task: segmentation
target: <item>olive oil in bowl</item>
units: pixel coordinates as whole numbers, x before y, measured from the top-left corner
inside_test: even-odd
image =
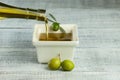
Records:
[[[46,37],[47,34],[45,33],[41,33],[39,39],[39,41],[72,41],[72,33],[48,33],[49,36],[47,40]]]

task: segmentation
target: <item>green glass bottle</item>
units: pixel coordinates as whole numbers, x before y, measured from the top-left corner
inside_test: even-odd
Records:
[[[33,19],[43,21],[47,20],[46,19],[45,14],[46,10],[42,9],[37,9],[39,10],[28,8],[24,8],[12,6],[4,3],[0,2],[0,19],[11,18],[16,18],[29,19]]]

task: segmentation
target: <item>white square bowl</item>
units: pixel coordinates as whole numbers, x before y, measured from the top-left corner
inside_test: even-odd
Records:
[[[36,47],[37,53],[38,62],[41,63],[48,63],[48,61],[54,57],[58,57],[56,56],[60,55],[61,62],[62,61],[66,59],[68,59],[73,60],[74,56],[74,52],[75,48],[78,44],[79,43],[77,25],[73,24],[61,24],[62,28],[67,32],[65,33],[70,33],[71,31],[72,35],[72,40],[70,41],[40,41],[39,38],[41,33],[45,33],[45,25],[43,24],[36,24],[34,29],[33,38],[33,45]],[[60,31],[54,32],[49,29],[49,33],[61,33]]]

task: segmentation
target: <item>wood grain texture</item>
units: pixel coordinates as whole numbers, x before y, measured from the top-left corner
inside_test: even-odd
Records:
[[[81,49],[77,48],[75,53],[73,54],[75,54],[74,59],[76,66],[75,64],[75,68],[73,72],[120,72],[120,67],[119,69],[120,63],[119,65],[120,59],[120,53],[119,55],[120,51],[119,49],[111,48],[113,49],[107,48],[97,48]],[[16,73],[16,71],[20,72],[24,71],[28,72],[31,71],[35,72],[34,71],[42,72],[40,71],[44,72],[43,71],[47,72],[51,72],[51,71],[47,69],[47,64],[38,64],[37,58],[36,49],[32,48],[1,48],[0,51],[1,55],[0,53],[0,71],[5,71],[5,72],[9,71],[13,72],[15,71]],[[55,71],[58,72],[62,72],[60,71]]]
[[[64,8],[59,8],[57,9],[47,9],[46,15],[50,18],[51,17],[47,15],[50,13],[52,13],[57,19],[60,23],[65,23],[67,24],[71,23],[76,24],[79,26],[77,27],[84,28],[91,28],[96,29],[101,28],[106,29],[106,28],[110,29],[109,28],[113,29],[116,28],[120,28],[119,25],[120,25],[119,20],[120,22],[120,13],[119,9],[74,9],[68,8],[62,9]],[[4,19],[6,20],[1,20],[0,23],[1,24],[0,27],[2,29],[18,29],[16,28],[21,29],[33,29],[35,24],[44,24],[44,22],[34,20],[20,19]],[[65,15],[68,13],[69,13],[69,15]]]
[[[79,44],[78,48],[120,48],[120,38],[119,33],[120,35],[120,29],[82,29],[78,28],[79,36]],[[33,29],[0,29],[0,36],[1,34],[0,41],[0,47],[3,48],[12,48],[10,47],[15,48],[34,48],[34,46],[32,44]]]
[[[47,68],[47,64],[38,64],[37,59],[36,53],[35,49],[31,48],[27,49],[19,48],[1,48],[0,51],[0,53],[4,53],[2,54],[0,54],[0,79],[7,80],[17,80],[22,79],[29,80],[27,79],[34,80],[40,80],[38,79],[47,80],[52,79],[59,80],[63,79],[64,80],[68,79],[71,80],[75,79],[76,80],[82,79],[83,80],[90,80],[88,79],[97,80],[95,79],[100,80],[119,80],[120,78],[120,67],[119,69],[120,63],[119,65],[120,59],[119,60],[120,54],[120,50],[118,49],[100,48],[78,49],[76,50],[74,59],[75,63],[75,69],[71,72],[64,72],[60,70],[56,71],[52,71]]]
[[[9,4],[18,6],[22,7],[35,8],[46,8],[44,9],[51,8],[120,8],[120,1],[118,0],[74,0],[76,1],[70,0],[43,0],[45,1],[41,0],[10,0],[12,1],[6,0],[0,0],[1,1]]]
[[[34,25],[38,23],[40,24],[44,22],[40,22],[33,20],[12,19],[8,19],[0,21],[0,80],[120,80],[120,47],[120,14],[119,8],[120,6],[120,1],[118,0],[43,0],[0,0],[0,1],[14,5],[22,7],[39,8],[43,8],[47,9],[46,15],[48,16],[48,13],[52,13],[57,19],[60,23],[73,23],[78,25],[79,39],[79,45],[80,46],[76,47],[76,50],[74,54],[75,69],[73,71],[69,72],[64,72],[60,70],[56,71],[52,71],[47,68],[47,64],[38,64],[37,58],[36,51],[35,47],[32,44],[32,36]],[[32,4],[33,6],[30,5]]]
[[[63,72],[59,73],[54,71],[52,72],[47,73],[49,72],[45,73],[47,72],[38,73],[40,72],[18,72],[18,74],[14,73],[14,72],[10,74],[9,72],[4,73],[4,75],[1,75],[0,78],[5,80],[9,79],[10,80],[48,80],[52,79],[57,80],[62,80],[60,79],[65,80],[74,80],[72,79],[79,80],[79,79],[86,80],[92,80],[90,79],[95,80],[119,80],[120,79],[119,75],[120,77],[119,73],[106,73],[102,72],[104,73],[92,72],[93,73],[89,72],[86,72],[82,73],[84,72],[76,73],[78,72],[74,73],[68,73],[70,72],[66,73]],[[49,75],[46,75],[47,74]]]

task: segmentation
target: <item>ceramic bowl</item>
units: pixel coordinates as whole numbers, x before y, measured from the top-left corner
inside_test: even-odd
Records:
[[[43,24],[36,24],[34,28],[33,37],[33,44],[36,48],[38,61],[40,63],[48,63],[48,61],[54,57],[57,57],[59,54],[61,61],[62,61],[66,59],[69,59],[73,61],[75,48],[78,44],[79,43],[77,25],[73,24],[61,24],[61,26],[66,32],[67,33],[72,33],[72,37],[71,41],[41,41],[39,40],[41,33],[45,33],[46,32],[45,25]],[[58,32],[52,31],[49,29],[49,33],[61,33],[61,31],[56,31]]]

